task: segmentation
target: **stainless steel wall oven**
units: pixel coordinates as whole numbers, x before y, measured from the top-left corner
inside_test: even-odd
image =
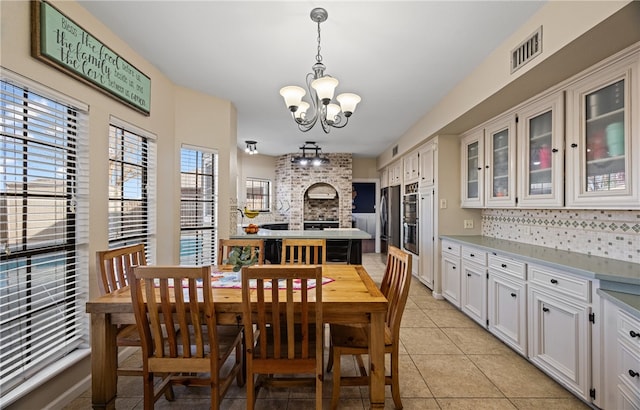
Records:
[[[418,195],[415,191],[410,193],[406,193],[403,198],[403,245],[404,249],[417,255],[418,255]]]

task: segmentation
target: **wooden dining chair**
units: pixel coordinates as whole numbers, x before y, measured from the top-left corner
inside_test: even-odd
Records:
[[[219,409],[222,400],[234,378],[240,387],[243,383],[242,326],[217,326],[211,281],[210,267],[176,266],[139,266],[133,268],[133,277],[130,283],[133,308],[142,343],[144,384],[144,410],[151,410],[159,397],[173,384],[210,386],[211,409]],[[154,376],[160,376],[163,380],[154,387]],[[235,351],[235,357],[230,365],[224,365]]]
[[[234,265],[227,263],[227,261],[231,250],[236,247],[240,247],[244,248],[249,247],[251,257],[257,256],[257,265],[264,265],[264,241],[261,239],[219,239],[218,262],[218,266],[223,270],[231,270]]]
[[[137,244],[135,245],[125,246],[103,251],[96,252],[96,264],[99,277],[99,287],[102,295],[111,293],[122,288],[129,285],[129,278],[133,266],[142,265],[146,265],[145,249],[144,244]],[[135,324],[119,326],[116,337],[116,345],[119,347],[140,347],[141,345],[138,329]],[[121,376],[127,376],[142,375],[142,367],[125,367],[117,365],[117,373]]]
[[[242,268],[243,322],[247,341],[254,341],[246,344],[247,398],[247,409],[253,410],[259,389],[268,386],[278,386],[289,387],[303,385],[315,385],[316,409],[322,410],[323,358],[322,283],[322,266],[288,266],[266,265]],[[302,374],[309,374],[310,378],[293,377]]]
[[[385,272],[380,289],[388,301],[388,306],[385,323],[385,354],[390,354],[391,364],[390,375],[385,377],[385,384],[390,385],[394,404],[397,409],[402,409],[399,387],[398,360],[399,352],[399,339],[401,318],[407,301],[411,278],[411,270],[412,258],[410,254],[391,245],[388,250],[388,254]],[[335,362],[335,368],[333,372],[333,387],[331,408],[336,410],[339,400],[340,386],[354,386],[369,385],[369,378],[362,358],[362,354],[368,354],[369,342],[369,332],[366,326],[358,325],[330,324],[330,350],[327,367],[329,372]],[[341,355],[355,355],[358,364],[360,376],[341,376],[340,360]]]
[[[281,264],[297,264],[301,265],[318,264],[324,264],[326,261],[326,239],[307,239],[285,238],[282,241],[282,245]]]

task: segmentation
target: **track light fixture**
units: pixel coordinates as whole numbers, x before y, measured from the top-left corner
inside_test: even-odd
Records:
[[[256,141],[248,140],[246,142],[245,140],[246,145],[245,152],[250,155],[258,154],[257,146],[257,142]]]

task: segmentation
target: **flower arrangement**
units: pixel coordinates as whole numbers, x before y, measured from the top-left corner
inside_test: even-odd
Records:
[[[256,264],[258,261],[258,257],[259,251],[256,249],[254,254],[252,256],[252,247],[248,246],[240,247],[242,246],[232,247],[228,259],[224,261],[226,264],[233,265],[233,271],[236,272],[240,271],[244,266],[250,266]]]

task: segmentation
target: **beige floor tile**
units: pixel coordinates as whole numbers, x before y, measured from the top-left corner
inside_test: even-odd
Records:
[[[479,327],[477,323],[460,311],[451,309],[437,310],[425,309],[424,312],[438,327]]]
[[[475,365],[470,359],[463,355],[415,355],[413,358],[416,365],[432,393],[435,398],[456,398],[505,397],[498,389]]]
[[[403,410],[433,410],[442,408],[438,404],[436,400],[432,398],[406,398],[402,397]],[[393,401],[390,397],[385,400],[385,410],[394,410],[395,406]]]
[[[573,396],[565,399],[555,399],[533,398],[515,398],[510,400],[515,404],[517,409],[522,410],[552,409],[555,410],[588,410],[592,408],[586,404]]]
[[[435,328],[401,328],[400,333],[400,339],[408,354],[412,355],[417,354],[462,354],[462,352],[445,334],[441,329]]]
[[[505,354],[513,351],[499,340],[492,335],[487,331],[479,327],[470,327],[468,328],[442,328],[442,330],[456,346],[462,350],[466,354]]]
[[[401,327],[436,327],[435,323],[420,309],[410,310],[405,310],[403,313],[401,323]]]
[[[483,399],[479,398],[459,399],[452,399],[443,398],[439,399],[436,399],[442,410],[514,410],[517,408],[507,399]]]
[[[521,397],[552,398],[561,398],[572,397],[572,394],[565,389],[523,358],[519,356],[511,354],[505,355],[472,355],[468,356],[497,387],[509,398]]]

